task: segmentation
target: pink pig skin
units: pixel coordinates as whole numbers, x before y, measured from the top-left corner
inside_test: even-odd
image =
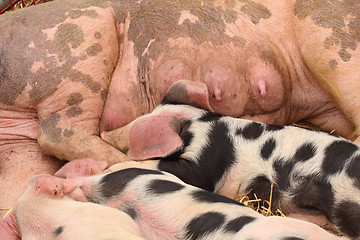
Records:
[[[37,173],[53,174],[67,161],[89,157],[112,164],[130,160],[125,154],[102,140],[100,134],[123,126],[140,116],[150,112],[161,102],[169,89],[176,82],[181,81],[171,92],[175,101],[193,104],[218,113],[282,125],[300,121],[305,121],[325,131],[331,131],[353,140],[358,137],[360,129],[359,93],[360,55],[358,23],[357,18],[360,8],[355,0],[345,4],[341,1],[302,1],[298,0],[280,1],[267,0],[235,1],[175,1],[145,0],[141,1],[64,0],[51,2],[0,15],[0,131],[0,197],[0,208],[10,208],[26,187],[26,182]],[[207,88],[198,87],[204,83]]]

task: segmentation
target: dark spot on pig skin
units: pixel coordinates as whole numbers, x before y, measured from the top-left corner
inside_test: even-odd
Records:
[[[57,114],[52,114],[48,117],[40,121],[40,128],[45,135],[47,139],[48,140],[52,142],[58,143],[61,142],[62,138],[62,129],[57,127],[57,125],[60,120],[60,115],[56,113]]]
[[[297,149],[295,154],[292,160],[294,163],[302,161],[303,162],[308,160],[313,157],[316,153],[316,149],[317,149],[315,145],[311,143],[306,143],[302,145]]]
[[[262,134],[264,132],[264,128],[262,124],[255,122],[251,122],[241,129],[238,129],[236,132],[237,135],[241,135],[244,138],[250,140],[255,140],[259,138]]]
[[[121,205],[119,209],[129,215],[133,220],[138,221],[140,220],[141,216],[139,211],[137,207],[131,202],[123,202],[125,203]]]
[[[160,54],[171,51],[171,47],[167,40],[170,38],[176,39],[181,38],[189,38],[197,46],[204,42],[208,42],[214,46],[235,44],[233,45],[243,47],[244,42],[244,38],[234,38],[226,34],[226,22],[236,22],[238,15],[228,7],[232,5],[220,6],[216,5],[214,1],[191,0],[175,1],[153,1],[147,0],[139,1],[125,0],[123,1],[114,1],[113,7],[115,16],[115,20],[119,23],[124,23],[127,16],[131,18],[127,37],[129,41],[133,41],[135,55],[139,60],[138,78],[141,79],[146,76],[149,68],[151,59],[157,59]],[[197,21],[193,22],[186,20],[180,25],[181,11],[187,11],[191,14],[197,17]],[[147,54],[143,57],[144,50],[147,49]],[[148,48],[150,41],[153,41],[149,48]]]
[[[13,105],[16,99],[25,89],[27,85],[30,87],[30,99],[35,102],[55,92],[59,83],[64,79],[73,75],[74,71],[72,68],[80,59],[72,56],[71,55],[71,48],[75,48],[81,44],[84,40],[84,34],[77,24],[63,23],[68,17],[76,18],[81,16],[94,17],[98,16],[94,10],[77,11],[81,9],[92,6],[95,3],[90,1],[75,2],[70,5],[54,1],[48,4],[10,13],[5,17],[1,16],[0,24],[0,28],[11,26],[11,31],[5,31],[0,34],[0,67],[5,69],[4,73],[0,74],[0,102],[9,105]],[[51,28],[56,28],[55,39],[50,40],[43,30]],[[41,62],[44,66],[35,73],[31,72],[31,67],[36,62]],[[97,2],[98,7],[106,7],[107,3]],[[50,20],[44,13],[45,12],[52,16]],[[77,12],[69,11],[69,8],[76,9]],[[20,32],[23,34],[14,36],[15,32]],[[30,43],[34,44],[35,48],[29,47]],[[58,63],[57,59],[64,62]]]
[[[292,193],[293,197],[292,201],[295,205],[295,206],[299,208],[303,211],[307,210],[316,214],[320,213],[328,218],[330,222],[333,222],[332,215],[332,211],[334,203],[334,193],[332,187],[330,183],[323,179],[318,179],[315,177],[309,177],[304,180],[300,186],[296,188],[296,190]]]
[[[99,92],[101,87],[100,83],[94,81],[89,75],[85,75],[83,74],[79,71],[74,70],[71,75],[67,76],[69,77],[71,81],[77,82],[81,82],[87,87],[94,93],[95,93]]]
[[[277,187],[281,190],[287,190],[290,188],[290,184],[291,178],[290,180],[290,175],[292,172],[294,167],[294,163],[290,161],[285,161],[283,158],[279,158],[273,162],[273,168],[276,174],[276,183]]]
[[[341,59],[345,62],[346,62],[350,61],[351,57],[351,54],[347,51],[343,49],[342,49],[338,51],[338,53]]]
[[[102,100],[105,101],[107,96],[108,90],[107,89],[103,89],[100,94]]]
[[[272,154],[274,150],[276,147],[276,140],[273,138],[269,138],[264,144],[261,149],[261,155],[264,160],[268,160]]]
[[[95,10],[84,10],[74,9],[76,10],[71,10],[69,13],[70,18],[74,19],[78,18],[82,16],[86,16],[92,18],[97,18],[99,16]]]
[[[205,236],[217,230],[223,225],[225,221],[225,217],[222,213],[214,212],[210,212],[203,214],[191,220],[186,226],[186,234],[185,239],[189,239],[194,240],[200,239]]]
[[[221,195],[215,194],[215,193],[204,190],[200,190],[200,189],[191,193],[191,195],[195,201],[199,202],[212,203],[221,203],[234,204],[244,206],[244,205],[239,202]]]
[[[209,112],[208,111],[205,115],[200,118],[199,117],[199,121],[207,122],[211,122],[218,121],[223,117],[223,115],[215,113]]]
[[[227,232],[237,233],[238,232],[246,225],[251,223],[256,219],[253,217],[247,216],[243,216],[232,220],[226,224],[224,230]]]
[[[337,61],[333,59],[334,60],[330,60],[329,63],[329,65],[332,70],[335,70],[338,64],[338,62]]]
[[[281,77],[281,79],[287,79],[286,76],[286,70],[281,67],[279,63],[275,53],[271,51],[262,51],[260,57],[263,60],[267,62],[272,65],[277,72],[278,72]]]
[[[100,180],[99,184],[100,188],[99,190],[103,197],[107,199],[117,195],[123,191],[128,183],[132,181],[139,176],[149,174],[153,174],[160,175],[164,174],[159,171],[143,169],[133,168],[128,168],[130,169],[126,169],[113,172],[106,175]]]
[[[272,182],[264,175],[260,175],[253,179],[245,191],[247,193],[249,192],[248,196],[253,197],[255,193],[256,195],[259,199],[269,199],[270,195]],[[280,193],[275,183],[273,187],[272,198],[272,207],[276,209],[279,205],[280,199]],[[257,204],[259,203],[255,203],[254,207],[262,207]]]
[[[119,38],[119,43],[122,44],[124,43],[124,38],[125,38],[123,33],[120,33]]]
[[[185,159],[178,156],[181,155],[181,151],[162,159],[158,166],[160,170],[169,172],[175,175],[185,182],[198,187],[212,192],[215,188],[215,186],[218,182],[231,167],[234,163],[236,159],[235,158],[234,148],[232,140],[228,137],[228,129],[227,125],[221,122],[211,123],[211,127],[208,133],[207,139],[204,139],[208,144],[204,147],[194,163],[194,159]],[[193,134],[183,128],[180,134],[180,136],[184,144],[183,148],[186,152],[186,148],[193,140]]]
[[[102,50],[102,48],[100,44],[95,44],[86,49],[86,52],[88,56],[97,56]]]
[[[66,128],[63,132],[64,137],[67,137],[68,138],[74,135],[74,132],[71,130],[67,129]]]
[[[24,89],[26,84],[24,80],[18,82],[20,83],[9,81],[7,80],[11,78],[11,74],[8,67],[9,65],[4,55],[5,55],[4,52],[0,47],[0,102],[5,104],[12,105],[15,101],[18,95],[22,94],[21,93]],[[1,40],[0,42],[0,46],[1,48]]]
[[[325,157],[323,161],[322,167],[324,174],[335,174],[339,172],[341,172],[344,167],[345,164],[353,154],[353,153],[359,149],[356,145],[348,141],[344,140],[337,140],[339,141],[335,141],[328,146],[325,150]]]
[[[71,49],[74,49],[80,46],[80,44],[84,42],[85,38],[84,39],[84,34],[82,30],[78,25],[69,23],[62,23],[58,28],[55,34],[55,41],[54,39],[55,44],[57,43],[58,48],[62,47],[62,51],[58,51],[58,56],[60,61],[63,61],[70,57],[71,57]]]
[[[347,167],[346,172],[350,178],[354,181],[356,187],[360,189],[360,156],[357,156],[353,158],[352,159],[348,166]]]
[[[269,124],[264,125],[266,126],[265,129],[266,127],[266,131],[279,131],[285,128],[284,127],[284,126],[275,125]]]
[[[351,0],[339,0],[329,1],[325,0],[309,1],[305,1],[297,0],[294,6],[294,14],[300,19],[304,19],[310,15],[314,23],[320,27],[332,29],[332,35],[324,41],[324,48],[329,48],[330,45],[339,45],[340,49],[338,52],[340,58],[345,62],[350,61],[351,55],[348,51],[348,49],[352,50],[356,49],[360,40],[360,6]]]
[[[100,39],[102,36],[103,35],[99,32],[95,32],[94,37],[96,39]]]
[[[53,238],[57,238],[63,231],[63,226],[62,226],[60,227],[59,227],[53,231]]]
[[[251,18],[251,22],[254,24],[258,24],[262,18],[265,19],[269,19],[271,16],[272,15],[270,11],[264,6],[257,3],[252,2],[252,1],[243,0],[238,2],[248,2],[248,3],[241,7],[241,11],[246,14]]]
[[[158,180],[152,180],[148,185],[146,189],[147,192],[153,195],[159,195],[168,194],[182,190],[184,187],[184,186],[178,183],[171,181],[166,180],[162,180],[156,179]]]
[[[360,235],[360,228],[359,230],[360,222],[360,204],[355,202],[349,201],[344,201],[339,204],[337,204],[334,210],[334,222],[336,222],[337,226],[339,226],[341,232],[345,233],[345,234],[353,239],[357,239]]]
[[[71,117],[75,117],[81,115],[82,111],[83,112],[82,108],[81,108],[77,106],[72,106],[74,107],[70,107],[66,112],[66,115],[71,118]]]
[[[81,94],[79,93],[74,93],[70,94],[68,101],[67,99],[67,104],[70,106],[74,105],[79,104],[83,101],[83,98]]]

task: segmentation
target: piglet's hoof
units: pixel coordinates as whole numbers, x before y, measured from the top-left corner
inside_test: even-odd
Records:
[[[84,158],[86,159],[82,159],[74,160],[66,164],[53,175],[55,176],[65,178],[71,178],[85,176],[90,176],[99,174],[103,172],[107,166],[107,162],[103,161],[96,161],[92,159],[88,158]]]

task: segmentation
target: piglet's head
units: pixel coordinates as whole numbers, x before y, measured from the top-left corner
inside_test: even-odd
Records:
[[[72,179],[64,179],[48,175],[38,175],[34,177],[29,181],[28,194],[29,194],[33,196],[40,196],[47,197],[55,199],[59,199],[63,198],[64,195],[68,194],[73,191],[78,187],[78,183],[76,180]]]

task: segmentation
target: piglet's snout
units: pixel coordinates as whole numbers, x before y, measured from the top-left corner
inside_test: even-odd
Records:
[[[73,191],[77,188],[79,184],[78,183],[75,179],[64,179],[48,175],[39,175],[35,177],[29,182],[29,184],[32,190],[35,195],[46,195],[47,197],[56,198],[62,198],[64,195],[69,193]]]

